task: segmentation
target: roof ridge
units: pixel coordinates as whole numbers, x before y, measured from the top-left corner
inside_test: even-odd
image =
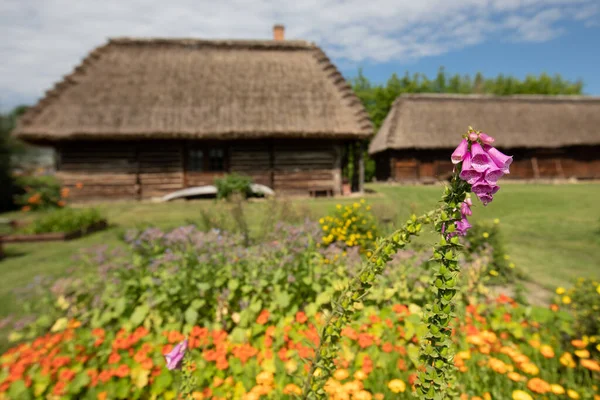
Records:
[[[273,49],[278,50],[293,49],[312,50],[317,47],[315,43],[303,40],[275,40],[237,39],[208,39],[176,37],[170,38],[150,37],[146,38],[140,37],[115,37],[109,39],[108,44],[119,45],[137,45],[141,46],[164,45],[190,47],[221,47]]]
[[[318,63],[324,63],[323,71],[327,72],[328,68],[333,71],[327,75],[340,92],[342,96],[342,100],[346,100],[346,105],[353,109],[354,109],[354,115],[357,119],[356,120],[362,130],[366,133],[373,134],[373,124],[361,101],[353,90],[350,85],[329,58],[320,47],[315,46],[314,56]]]
[[[467,100],[518,100],[541,101],[600,101],[600,96],[572,95],[553,95],[525,94],[505,95],[483,94],[466,94],[444,93],[403,93],[396,98],[411,99],[444,99]]]

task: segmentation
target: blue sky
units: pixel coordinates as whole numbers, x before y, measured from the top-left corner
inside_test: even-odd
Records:
[[[559,73],[562,77],[574,81],[580,78],[584,83],[584,93],[588,95],[600,96],[600,25],[586,27],[581,24],[571,22],[564,26],[565,32],[556,38],[541,42],[517,42],[495,38],[483,43],[435,56],[422,58],[406,62],[392,61],[376,63],[372,62],[357,63],[356,65],[342,64],[341,69],[346,77],[356,76],[358,67],[362,67],[364,73],[372,82],[383,83],[395,72],[402,76],[405,71],[426,73],[430,78],[434,78],[440,66],[444,66],[447,73],[469,74],[473,77],[477,72],[481,72],[487,77],[494,77],[499,74],[512,75],[522,79],[528,74],[538,74],[545,72],[553,75]]]
[[[1,0],[0,6],[0,110],[5,111],[19,104],[32,104],[82,60],[92,49],[105,43],[109,37],[173,37],[257,39],[271,39],[273,23],[283,23],[286,27],[286,38],[308,40],[318,43],[347,77],[355,76],[359,66],[373,82],[385,82],[392,73],[421,72],[433,77],[441,65],[448,73],[473,74],[479,71],[490,77],[502,73],[522,78],[529,73],[560,73],[564,78],[585,81],[585,94],[600,95],[600,2],[595,0],[297,0],[286,2],[278,0],[142,0]]]

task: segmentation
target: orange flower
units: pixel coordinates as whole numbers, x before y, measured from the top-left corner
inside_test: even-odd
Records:
[[[519,382],[525,379],[523,376],[516,372],[509,372],[507,375],[508,378],[515,382]]]
[[[75,371],[68,369],[64,369],[60,371],[59,376],[59,380],[62,381],[68,382],[72,380],[75,376],[76,375]]]
[[[83,187],[83,183],[79,182],[77,182],[75,186],[77,189],[82,189]]]
[[[540,347],[540,353],[546,358],[552,358],[556,355],[555,354],[552,348],[548,345],[544,345]]]
[[[57,204],[59,207],[63,207],[67,204],[62,200],[61,200],[57,202]]]
[[[125,364],[121,364],[114,372],[114,375],[118,377],[123,378],[129,375],[130,371],[129,367]]]
[[[60,396],[64,394],[65,392],[66,383],[64,382],[58,382],[54,387],[52,393],[57,396]]]
[[[146,358],[148,359],[143,360],[140,364],[143,369],[147,370],[151,370],[153,366],[153,362],[150,358]]]
[[[583,340],[575,339],[571,341],[571,343],[574,347],[582,349],[586,347],[587,345]]]
[[[287,384],[284,389],[283,392],[284,394],[289,395],[298,395],[298,396],[302,394],[302,389],[296,385],[294,384]]]
[[[551,386],[545,381],[539,378],[531,378],[527,384],[527,387],[532,391],[538,393],[543,394],[547,393],[551,391]]]
[[[24,206],[20,209],[24,212],[27,212],[31,210],[31,207],[29,206]]]
[[[296,313],[296,317],[295,318],[297,323],[304,324],[308,319],[306,315],[303,311],[300,311]]]
[[[107,393],[108,392],[104,391],[97,394],[97,400],[106,400],[107,398]]]
[[[169,343],[176,343],[180,342],[185,338],[184,335],[177,331],[170,331],[168,335],[168,339]]]
[[[391,343],[387,342],[382,345],[382,350],[387,353],[389,353],[393,351],[393,345]]]
[[[258,317],[257,318],[256,323],[262,325],[266,324],[269,318],[270,314],[268,310],[262,310]]]
[[[111,364],[116,364],[120,362],[121,358],[121,357],[118,353],[114,352],[109,356],[108,361],[108,363]]]
[[[162,354],[165,355],[169,353],[170,353],[174,346],[171,344],[167,344],[163,346],[162,350]]]
[[[591,371],[600,372],[600,365],[597,361],[588,359],[581,359],[580,362],[582,366],[590,370]]]
[[[556,304],[551,304],[550,309],[555,312],[559,310],[559,306]]]

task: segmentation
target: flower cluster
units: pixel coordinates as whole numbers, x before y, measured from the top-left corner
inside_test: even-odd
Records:
[[[323,234],[322,241],[323,245],[327,246],[333,243],[337,243],[343,247],[353,247],[357,246],[363,251],[372,246],[378,236],[376,220],[371,211],[371,206],[367,204],[363,198],[360,202],[356,202],[351,205],[345,206],[338,204],[334,213],[324,217],[319,220]]]
[[[462,163],[460,178],[472,185],[471,189],[485,206],[493,200],[493,196],[499,189],[497,182],[503,175],[509,173],[509,167],[512,162],[512,156],[507,156],[491,145],[496,141],[489,135],[470,129],[459,145],[452,154],[451,159],[453,164],[458,164]]]

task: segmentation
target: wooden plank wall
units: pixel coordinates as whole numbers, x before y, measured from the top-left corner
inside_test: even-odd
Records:
[[[273,151],[274,157],[273,163],[274,173],[274,191],[294,195],[307,195],[310,190],[330,191],[334,194],[339,194],[341,189],[337,178],[334,173],[337,157],[341,156],[332,142],[320,142],[299,141],[295,142],[275,142]]]
[[[562,149],[512,149],[506,152],[513,156],[513,162],[510,168],[511,173],[505,176],[506,179],[542,179],[565,178],[590,179],[600,179],[600,146],[579,146],[574,148]],[[449,161],[447,155],[451,154],[452,148],[444,152],[436,151],[399,151],[390,154],[391,176],[394,181],[413,181],[417,179],[421,181],[432,179],[444,179],[452,169],[452,165]]]
[[[231,144],[229,148],[230,164],[230,171],[252,177],[255,183],[262,184],[272,188],[272,163],[271,154],[272,142],[268,140],[257,141],[235,142]]]
[[[64,186],[71,188],[69,197],[75,200],[89,199],[126,198],[132,199],[137,197],[137,189],[136,185],[137,175],[136,149],[133,144],[97,142],[75,142],[62,145],[58,149],[60,154],[59,169],[56,174]],[[83,185],[80,189],[76,188],[79,184]]]
[[[183,161],[183,147],[181,142],[149,142],[147,143],[142,143],[137,146],[139,165],[139,181],[141,192],[141,197],[146,198],[159,197],[184,187]]]

